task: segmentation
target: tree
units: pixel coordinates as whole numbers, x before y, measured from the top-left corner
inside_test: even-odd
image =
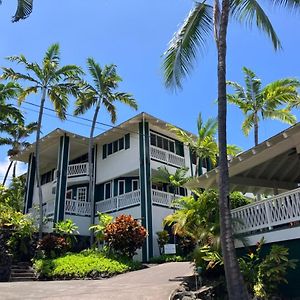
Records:
[[[172,125],[168,125],[169,129],[176,134],[179,140],[188,146],[191,152],[195,154],[197,159],[196,166],[195,177],[202,173],[202,161],[207,158],[212,164],[212,166],[216,166],[217,162],[218,151],[218,147],[216,139],[217,127],[217,120],[214,118],[209,118],[205,123],[203,121],[201,113],[199,113],[197,121],[197,131],[198,135],[196,139],[193,135],[188,134],[184,131]],[[235,156],[241,151],[237,146],[233,145],[227,145],[227,151],[228,155]]]
[[[18,0],[17,10],[12,18],[12,22],[17,22],[22,19],[25,19],[31,14],[33,6],[33,0]],[[2,0],[0,0],[0,4],[2,4]]]
[[[91,203],[91,224],[94,224],[95,212],[94,189],[94,175],[92,161],[93,161],[92,156],[94,141],[94,132],[100,108],[102,107],[106,109],[110,115],[112,124],[115,124],[117,116],[115,102],[118,101],[123,103],[137,110],[137,104],[131,94],[117,91],[119,83],[123,80],[117,74],[116,69],[116,65],[106,65],[102,69],[99,64],[95,62],[93,58],[88,58],[87,63],[88,69],[94,84],[83,83],[83,91],[76,101],[76,108],[74,114],[79,115],[83,114],[94,105],[95,109],[91,126],[88,150],[89,180],[89,187],[88,196]],[[92,231],[90,237],[91,246],[93,245],[94,235]]]
[[[184,22],[182,26],[174,36],[164,56],[164,67],[165,83],[168,88],[182,88],[182,81],[191,71],[199,49],[204,50],[207,39],[213,32],[217,48],[218,108],[219,172],[219,191],[220,195],[219,199],[220,215],[221,237],[221,243],[224,260],[224,265],[229,298],[233,300],[240,299],[238,300],[248,299],[248,297],[239,268],[235,253],[234,241],[232,231],[230,209],[228,198],[229,190],[229,180],[227,154],[227,145],[226,122],[227,118],[226,75],[227,33],[229,17],[233,17],[251,26],[254,21],[258,28],[265,32],[271,39],[275,50],[282,48],[280,42],[267,15],[256,0],[214,0],[211,5],[206,1],[196,2],[193,8]],[[300,8],[300,0],[274,0],[269,2],[280,7]]]
[[[11,147],[8,151],[8,156],[12,159],[12,157],[18,154],[27,147],[31,144],[25,140],[27,138],[34,132],[37,130],[37,122],[32,122],[26,125],[25,124],[23,119],[18,120],[9,118],[5,124],[0,124],[0,132],[6,133],[9,137],[0,137],[0,145],[6,145]],[[6,173],[2,184],[5,185],[6,180],[13,163],[13,161],[11,160]],[[16,169],[17,161],[15,161],[13,171],[13,179],[16,175]]]
[[[42,121],[45,101],[47,97],[53,105],[57,116],[62,120],[66,119],[66,112],[68,104],[68,96],[70,95],[77,96],[79,92],[77,81],[79,76],[83,74],[82,70],[77,65],[70,65],[60,66],[60,51],[59,44],[52,44],[47,50],[41,64],[34,62],[29,62],[24,55],[7,57],[9,61],[18,63],[20,65],[24,66],[26,73],[20,73],[15,71],[11,68],[2,68],[4,72],[1,78],[27,82],[28,86],[24,88],[18,97],[20,104],[30,94],[39,92],[41,95],[40,106],[37,125],[35,148],[36,170],[36,180],[38,189],[39,207],[39,238],[42,238],[43,214],[42,206],[43,202],[43,198],[40,177],[40,172],[39,168],[40,164],[40,146],[39,142],[41,131]]]
[[[237,105],[242,111],[245,116],[245,119],[242,125],[242,131],[247,136],[252,128],[254,128],[254,140],[255,146],[258,145],[259,138],[258,137],[259,125],[260,119],[276,119],[291,125],[295,124],[296,118],[290,111],[288,107],[282,108],[282,104],[288,104],[295,103],[299,98],[297,89],[300,85],[298,80],[290,78],[286,78],[275,81],[263,87],[261,81],[254,72],[243,66],[243,71],[245,75],[245,88],[236,82],[231,81],[227,81],[227,84],[234,88],[235,93],[226,95],[228,102]]]

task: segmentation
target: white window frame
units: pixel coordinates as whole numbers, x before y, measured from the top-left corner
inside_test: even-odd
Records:
[[[73,199],[73,191],[74,190],[70,189],[66,191],[66,199]],[[67,198],[67,194],[70,193],[71,195],[71,197],[69,198]]]
[[[151,131],[150,130],[150,134],[151,134],[155,135],[156,145],[156,146],[153,147],[156,147],[165,151],[169,151],[168,152],[176,154],[175,140],[172,139],[158,133]],[[158,136],[162,138],[163,139],[165,139],[174,144],[174,152],[170,151],[170,148],[168,144],[168,150],[165,149],[157,146],[157,142],[157,138]],[[151,138],[149,135],[149,141],[151,146]],[[163,146],[163,142],[162,140],[162,144]]]
[[[112,183],[110,180],[108,183],[107,181],[104,185],[104,193],[103,198],[104,200],[109,199],[112,197]],[[106,186],[109,185],[110,185],[110,197],[108,198],[106,198]]]
[[[88,200],[87,197],[87,187],[79,187],[77,188],[76,197],[77,201],[86,202]],[[82,196],[83,194],[84,196],[84,200],[79,198],[79,194],[81,197],[81,192],[83,192]]]
[[[118,195],[122,195],[125,194],[125,180],[118,180]],[[123,188],[124,193],[122,194],[120,194],[120,184],[122,181],[124,185],[124,190]]]
[[[134,182],[137,182],[137,189],[136,190],[140,189],[139,188],[139,180],[137,179],[133,179],[131,185],[131,191],[136,191],[132,188],[134,187]]]

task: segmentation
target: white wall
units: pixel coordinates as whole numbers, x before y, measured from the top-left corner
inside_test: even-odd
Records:
[[[107,181],[122,175],[133,171],[139,169],[139,138],[138,134],[130,132],[130,148],[125,150],[125,149],[121,150],[108,156],[104,159],[102,158],[103,144],[104,143],[98,144],[97,167],[96,184]],[[110,143],[117,139],[112,136]]]
[[[43,202],[47,202],[45,201],[51,200],[55,198],[55,194],[52,194],[52,191],[53,183],[51,182],[48,183],[43,185],[42,186]],[[33,200],[33,204],[38,204],[38,188],[37,190],[36,180],[34,185]]]
[[[155,256],[159,256],[159,249],[157,241],[157,237],[156,232],[164,230],[163,229],[162,222],[165,217],[173,213],[173,209],[157,206],[152,205],[152,217],[153,237],[153,255]]]
[[[67,214],[65,214],[65,218],[63,219],[69,219],[73,220],[73,221],[78,227],[79,234],[82,235],[89,236],[90,234],[89,228],[90,224],[90,222],[91,218],[87,216],[78,216]]]

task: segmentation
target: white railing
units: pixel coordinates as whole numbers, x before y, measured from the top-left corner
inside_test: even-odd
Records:
[[[173,153],[154,146],[150,146],[150,157],[157,160],[164,162],[164,163],[176,166],[181,167],[185,166],[185,158]]]
[[[91,204],[90,202],[74,200],[72,199],[66,199],[65,204],[65,212],[68,213],[84,216],[90,216],[91,212]]]
[[[136,190],[128,193],[110,198],[102,201],[96,202],[96,211],[103,212],[109,212],[116,211],[120,209],[124,209],[124,208],[139,204],[141,200],[141,195],[140,190]]]
[[[87,175],[89,174],[88,163],[81,163],[77,164],[72,164],[68,166],[68,171],[67,173],[69,177],[83,175]]]
[[[175,195],[175,199],[174,198],[174,194],[169,193],[157,190],[152,189],[152,203],[168,207],[172,207],[173,208],[178,206],[173,204],[172,205],[172,201],[178,198],[183,197],[179,195]]]
[[[234,221],[234,233],[249,233],[264,229],[271,230],[274,226],[291,224],[291,222],[300,221],[300,188],[288,192],[244,206],[232,210],[231,214]]]

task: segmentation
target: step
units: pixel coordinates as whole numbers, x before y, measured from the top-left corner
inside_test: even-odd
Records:
[[[30,271],[28,272],[17,272],[17,273],[15,272],[11,272],[11,276],[13,277],[28,276],[34,276],[34,272],[30,272]]]
[[[20,277],[18,278],[10,278],[10,282],[14,282],[25,281],[33,281],[37,279],[34,277]]]

